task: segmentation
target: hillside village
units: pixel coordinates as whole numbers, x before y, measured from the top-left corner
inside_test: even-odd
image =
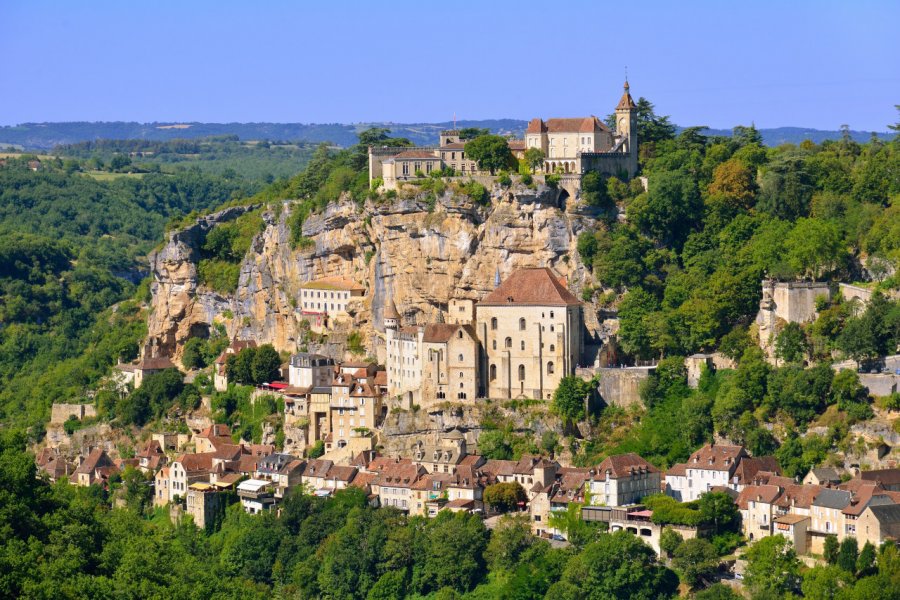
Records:
[[[624,347],[617,310],[587,283],[591,268],[578,246],[597,214],[586,204],[583,183],[590,173],[623,180],[638,194],[648,190],[648,177],[637,178],[639,150],[635,106],[627,83],[615,111],[615,131],[597,117],[533,119],[522,140],[507,140],[508,152],[522,165],[529,155],[538,159],[509,185],[464,152],[468,141],[460,130],[444,130],[436,147],[368,146],[367,178],[372,189],[365,219],[345,196],[302,222],[300,260],[289,243],[290,202],[263,213],[233,296],[203,286],[197,263],[211,230],[253,214],[254,205],[228,207],[168,233],[168,242],[151,254],[152,288],[147,335],[136,360],[117,363],[108,383],[123,402],[149,383],[169,377],[202,390],[195,402],[126,432],[98,422],[95,404],[53,404],[45,441],[36,448],[36,467],[49,480],[102,488],[124,505],[122,479],[138,471],[151,489],[152,505],[176,523],[189,522],[213,533],[232,504],[251,515],[280,514],[292,493],[332,499],[346,489],[363,493],[369,506],[432,519],[445,512],[473,514],[492,528],[508,512],[525,517],[533,535],[567,546],[583,526],[633,534],[666,560],[668,538],[705,539],[727,533],[699,508],[720,501],[741,518],[737,532],[750,547],[763,538],[781,536],[812,564],[844,539],[875,546],[900,540],[900,475],[895,448],[900,445],[891,408],[851,424],[857,445],[798,476],[790,476],[771,451],[754,454],[749,436],[717,435],[690,448],[686,462],[664,463],[627,451],[585,461],[599,412],[618,408],[623,422],[645,406],[646,389],[659,381],[660,359]],[[811,279],[785,281],[767,277],[758,281],[760,301],[750,343],[767,366],[784,362],[783,332],[809,326],[835,305],[861,316],[873,302],[898,298],[858,284]],[[527,419],[551,439],[568,438],[507,459],[487,457],[482,436],[487,428],[472,415],[490,409]],[[896,396],[900,382],[900,357],[888,355],[824,363],[836,372],[852,371],[868,397]],[[735,371],[738,359],[719,349],[678,358],[688,389],[700,390],[714,373]],[[190,339],[224,341],[209,366],[186,366]],[[423,181],[446,181],[452,187],[423,212],[418,193]],[[462,188],[478,181],[498,203],[486,217]],[[736,543],[716,578],[742,576],[745,549]],[[240,418],[217,402],[241,388],[248,402]],[[561,413],[557,405],[574,388],[576,419]]]

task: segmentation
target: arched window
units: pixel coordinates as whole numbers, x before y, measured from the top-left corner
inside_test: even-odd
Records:
[[[512,348],[512,339],[509,337],[508,336],[505,340],[505,347],[508,348]]]
[[[492,349],[495,350],[497,349],[497,342],[498,341],[494,340],[492,342]]]
[[[552,361],[547,363],[547,374],[553,374],[555,369],[554,364]]]
[[[525,366],[523,365],[519,365],[518,370],[518,377],[519,381],[524,381],[525,379]]]
[[[464,386],[463,382],[460,382],[459,384],[459,388],[462,389],[464,388]]]
[[[525,342],[523,339],[520,343],[520,348],[523,352],[525,349]]]
[[[555,328],[554,325],[551,324],[550,327],[550,332],[554,332]]]
[[[496,317],[493,317],[491,320],[491,330],[496,330],[498,327],[498,321]]]
[[[491,364],[489,368],[489,378],[491,381],[496,380],[497,374],[497,369],[495,364]]]
[[[458,339],[462,339],[463,337],[463,331],[460,329],[458,332]]]
[[[523,332],[526,328],[526,321],[524,318],[520,318],[519,321],[519,330]]]
[[[550,318],[553,319],[554,317],[554,312],[552,311],[550,311]]]
[[[555,346],[554,344],[550,344],[549,349],[550,353],[555,352]]]
[[[461,380],[464,376],[463,372],[459,372],[459,377]]]

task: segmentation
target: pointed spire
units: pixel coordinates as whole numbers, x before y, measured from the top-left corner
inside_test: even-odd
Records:
[[[626,76],[623,95],[620,100],[615,110],[627,110],[636,108],[636,105],[633,100],[630,94],[630,86]]]
[[[390,299],[384,311],[384,319],[391,319],[398,320],[400,319],[400,315],[394,302],[393,299]]]

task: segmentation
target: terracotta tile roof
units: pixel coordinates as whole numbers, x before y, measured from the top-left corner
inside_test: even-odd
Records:
[[[388,381],[387,380],[387,371],[381,370],[376,372],[374,379],[374,384],[377,386],[387,386]]]
[[[137,458],[149,458],[156,455],[160,455],[164,453],[160,444],[158,440],[149,440],[143,447],[136,455]]]
[[[807,509],[811,507],[818,493],[825,489],[824,486],[812,485],[793,484],[785,487],[783,492],[777,500],[775,504],[780,507],[785,508],[795,507]]]
[[[763,471],[780,475],[781,471],[780,466],[776,458],[772,456],[745,458],[741,459],[733,475],[739,484],[746,484],[752,481],[758,472]]]
[[[459,466],[463,466],[478,467],[484,460],[482,456],[469,454],[462,458],[463,459],[459,462]]]
[[[225,424],[212,424],[196,436],[201,438],[224,437],[229,437],[232,433],[229,426]]]
[[[682,477],[686,476],[686,471],[687,465],[684,463],[678,463],[669,468],[665,473],[666,476],[677,476]]]
[[[796,483],[793,479],[765,471],[758,471],[751,482],[757,485],[772,485],[779,486],[783,488],[792,485]]]
[[[837,486],[838,488],[850,491],[856,493],[863,489],[869,488],[884,489],[880,482],[865,480],[858,478],[854,478],[843,483]]]
[[[515,470],[517,465],[517,461],[493,459],[488,459],[482,467],[481,470],[494,476],[494,477],[503,476],[511,476],[515,474]]]
[[[396,487],[410,487],[415,484],[419,477],[426,473],[425,469],[416,464],[406,463],[393,463],[380,472],[377,477],[373,480],[373,485]]]
[[[542,119],[538,118],[533,118],[529,123],[526,130],[526,133],[543,133],[547,131],[546,125]]]
[[[746,457],[746,454],[742,446],[718,445],[709,444],[703,446],[692,454],[687,463],[687,468],[704,470],[725,471],[731,470],[742,457]]]
[[[423,342],[436,343],[447,343],[456,332],[461,329],[466,332],[469,337],[473,339],[476,337],[473,325],[465,325],[441,323],[428,323],[425,327],[423,335]]]
[[[890,504],[894,502],[888,495],[878,500],[878,495],[884,492],[880,485],[864,485],[859,487],[854,492],[849,505],[841,511],[845,515],[858,516],[871,504],[877,505],[880,504]]]
[[[597,133],[602,131],[609,132],[609,128],[605,123],[595,116],[587,117],[565,118],[550,118],[546,122],[540,119],[533,119],[529,122],[526,133],[542,133],[546,132],[553,133]]]
[[[357,468],[352,466],[343,466],[333,465],[328,471],[326,477],[329,480],[339,481],[348,483],[352,481],[358,472]]]
[[[440,147],[441,149],[460,150],[464,150],[466,142],[453,142],[444,145]]]
[[[334,464],[332,460],[318,459],[308,460],[304,475],[308,477],[325,477]]]
[[[625,454],[612,456],[608,457],[598,465],[595,471],[598,479],[604,480],[608,470],[612,478],[630,477],[632,473],[650,472],[648,473],[657,473],[660,471],[647,461],[635,453],[627,453]]]
[[[212,470],[213,459],[215,456],[215,452],[209,452],[205,453],[183,454],[173,462],[180,463],[186,472],[193,473]]]
[[[509,140],[508,143],[510,150],[526,150],[526,145],[525,140]]]
[[[214,452],[212,453],[214,458],[220,460],[227,460],[225,461],[237,460],[243,453],[243,449],[241,445],[232,443],[220,444],[216,446]]]
[[[379,393],[375,391],[371,385],[367,383],[356,383],[351,391],[350,396],[353,397],[374,397],[379,396]]]
[[[376,476],[376,473],[358,472],[349,485],[352,487],[357,487],[369,491],[370,485]]]
[[[154,371],[163,370],[176,367],[171,361],[169,357],[156,357],[152,358],[146,358],[139,362],[136,366],[137,369]]]
[[[75,471],[74,474],[88,474],[93,472],[100,467],[109,467],[114,466],[113,462],[104,450],[100,448],[95,448],[90,452],[88,456]]]
[[[795,514],[788,514],[775,518],[774,520],[777,523],[787,524],[791,525],[799,523],[806,520],[810,519],[810,517],[805,515]]]
[[[367,470],[371,472],[380,472],[391,466],[391,465],[398,464],[398,459],[396,458],[384,456],[375,456],[367,466]],[[412,464],[411,459],[405,458],[399,460],[399,464]]]
[[[738,496],[736,503],[741,510],[747,510],[749,501],[760,502],[771,504],[779,497],[782,492],[782,487],[771,485],[747,485],[742,490]]]
[[[867,481],[876,481],[886,487],[900,485],[900,469],[896,468],[891,469],[885,469],[866,471],[860,472],[860,479]]]
[[[495,289],[479,302],[480,306],[524,305],[547,306],[557,306],[580,305],[581,303],[565,286],[557,275],[549,268],[526,268],[516,270]]]
[[[460,498],[451,501],[444,505],[444,508],[449,509],[453,509],[472,510],[477,506],[474,500]]]

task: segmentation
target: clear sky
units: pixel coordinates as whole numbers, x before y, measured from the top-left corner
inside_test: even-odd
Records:
[[[85,120],[190,121],[359,122],[363,121],[432,122],[453,118],[521,118],[609,114],[620,96],[626,65],[634,96],[645,96],[677,124],[725,127],[753,122],[759,127],[796,126],[836,129],[845,122],[853,129],[883,131],[898,119],[894,104],[900,104],[900,1],[670,1],[492,0],[394,1],[137,0],[95,1],[0,0],[0,123]]]

